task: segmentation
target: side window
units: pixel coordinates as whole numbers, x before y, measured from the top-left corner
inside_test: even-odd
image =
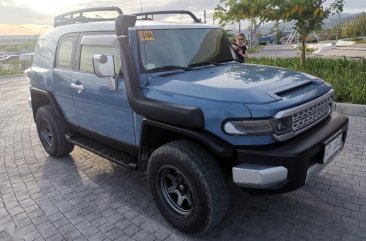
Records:
[[[85,72],[89,72],[93,73],[94,71],[93,65],[92,58],[94,54],[105,54],[114,55],[115,66],[115,70],[118,74],[121,67],[121,62],[118,48],[110,46],[93,46],[83,45],[81,49],[80,66],[80,71]]]
[[[74,48],[76,37],[72,36],[68,37],[66,37],[60,40],[57,53],[56,60],[56,67],[61,68],[72,69],[73,63],[73,58]]]

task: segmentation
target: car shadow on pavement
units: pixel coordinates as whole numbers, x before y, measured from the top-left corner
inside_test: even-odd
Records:
[[[141,232],[146,236],[156,237],[158,233],[164,233],[165,237],[173,236],[177,239],[191,240],[336,240],[343,236],[361,232],[361,228],[353,223],[351,218],[347,222],[341,214],[342,210],[335,208],[336,200],[329,197],[337,197],[337,193],[330,190],[321,190],[321,183],[329,182],[329,177],[321,174],[317,176],[301,189],[290,193],[278,195],[250,196],[229,181],[228,184],[231,196],[230,206],[227,215],[222,222],[209,232],[200,236],[193,236],[182,233],[174,228],[162,217],[155,204],[150,193],[145,175],[131,171],[82,149],[76,148],[69,157],[58,159],[48,157],[42,170],[43,176],[39,183],[41,190],[47,197],[42,201],[38,201],[41,207],[49,205],[48,209],[58,208],[62,214],[72,223],[88,222],[102,232],[107,225],[125,232],[134,228],[136,233]],[[52,216],[57,210],[48,211]]]

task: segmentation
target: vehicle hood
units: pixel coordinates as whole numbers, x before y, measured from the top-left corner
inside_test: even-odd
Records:
[[[239,102],[247,104],[260,104],[269,103],[281,100],[285,98],[290,98],[292,90],[296,90],[297,96],[318,88],[325,82],[318,78],[304,73],[293,71],[288,69],[261,65],[243,64],[226,64],[221,66],[197,68],[193,70],[187,71],[180,70],[161,73],[155,73],[149,77],[150,91],[165,92],[165,93],[189,96],[218,101]]]

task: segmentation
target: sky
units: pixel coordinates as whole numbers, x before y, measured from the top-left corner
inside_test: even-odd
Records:
[[[212,23],[212,16],[213,10],[219,2],[219,0],[131,0],[60,0],[56,1],[52,0],[0,0],[0,35],[38,35],[52,28],[54,16],[66,12],[83,8],[113,6],[119,6],[125,14],[134,13],[142,11],[173,10],[189,10],[196,14],[199,18],[203,19],[204,10],[207,10],[207,22]],[[366,0],[345,0],[344,13],[351,13],[366,12]]]

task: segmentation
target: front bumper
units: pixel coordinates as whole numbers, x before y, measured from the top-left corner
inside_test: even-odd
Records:
[[[237,156],[236,163],[233,168],[233,179],[235,183],[252,193],[264,194],[288,192],[297,189],[305,184],[309,176],[316,174],[332,161],[330,160],[323,164],[322,163],[324,152],[326,142],[333,136],[338,133],[343,133],[342,140],[345,143],[348,127],[348,118],[334,111],[330,116],[316,126],[298,136],[286,141],[267,146],[245,147],[237,148],[236,152]]]

